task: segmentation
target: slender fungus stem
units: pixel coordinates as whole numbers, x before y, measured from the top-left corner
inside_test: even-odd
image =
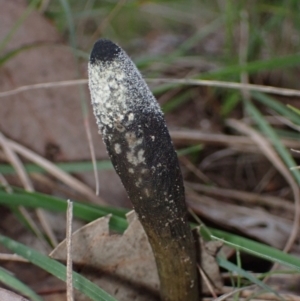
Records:
[[[155,256],[161,285],[160,290],[162,301],[199,301],[199,295],[195,245],[192,233],[186,218],[187,212],[185,201],[183,181],[177,157],[160,107],[134,64],[124,51],[109,40],[102,39],[96,42],[92,51],[89,64],[89,85],[94,113],[99,129],[100,129],[110,157],[115,169],[122,181],[147,235]]]

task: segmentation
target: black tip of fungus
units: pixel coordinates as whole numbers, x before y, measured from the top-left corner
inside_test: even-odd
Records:
[[[90,62],[91,64],[95,64],[98,61],[106,62],[110,62],[114,60],[121,51],[121,48],[109,40],[105,39],[99,39],[94,45],[92,52],[91,51]]]

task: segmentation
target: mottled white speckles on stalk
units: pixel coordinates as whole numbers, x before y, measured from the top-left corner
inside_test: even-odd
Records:
[[[129,121],[133,121],[135,116],[133,113],[129,113],[128,118]]]
[[[122,150],[121,149],[121,145],[118,143],[117,142],[114,146],[115,151],[117,154],[121,154]]]
[[[128,171],[129,173],[134,174],[134,169],[133,168],[129,168]]]
[[[139,163],[144,163],[145,162],[144,151],[143,149],[142,149],[138,151],[137,155],[137,159]]]
[[[143,138],[137,138],[135,133],[133,132],[129,132],[125,134],[125,139],[128,145],[128,147],[129,151],[127,152],[126,157],[128,161],[129,162],[135,166],[136,166],[139,164],[145,163],[144,152],[144,150],[139,148],[141,147],[140,146],[143,142]]]
[[[128,147],[133,149],[137,147],[142,144],[143,140],[143,138],[137,138],[135,133],[133,132],[128,132],[125,134],[125,138],[128,144]]]
[[[155,138],[155,136],[150,136],[153,142],[154,142]]]
[[[126,157],[129,163],[134,164],[132,165],[137,166],[139,164],[143,164],[145,163],[145,159],[143,155],[139,155],[137,156],[134,151],[135,150],[130,150],[132,151],[127,152]]]
[[[140,177],[135,183],[136,187],[140,187],[142,183],[142,179]]]

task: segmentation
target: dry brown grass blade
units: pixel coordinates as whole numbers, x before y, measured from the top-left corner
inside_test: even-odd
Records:
[[[212,182],[201,170],[197,168],[185,157],[180,157],[179,159],[182,164],[190,171],[195,175],[202,181],[205,183],[209,184],[213,183]]]
[[[67,288],[67,301],[73,301],[74,299],[73,280],[73,276],[72,251],[72,230],[73,210],[73,203],[69,200],[68,199],[67,206],[67,215],[66,236],[67,256],[67,282],[66,280]]]
[[[226,189],[213,186],[209,186],[197,183],[185,182],[187,187],[191,187],[193,190],[210,195],[222,197],[227,197],[231,199],[237,200],[241,202],[253,205],[264,205],[273,208],[286,210],[290,212],[294,212],[294,205],[285,199],[273,196],[267,196],[261,195],[257,193],[253,193],[241,191],[230,189]]]
[[[300,296],[295,295],[291,294],[285,293],[280,294],[280,295],[282,299],[272,293],[261,292],[259,295],[260,300],[274,300],[278,301],[282,300],[293,301],[300,301]],[[241,298],[245,298],[248,300],[256,300],[258,299],[253,297],[256,296],[257,296],[257,292],[249,288],[251,287],[245,287],[245,289],[241,290],[240,296]],[[235,290],[231,287],[223,287],[223,290],[225,294],[227,294],[234,291]]]
[[[286,180],[289,184],[293,192],[294,196],[295,207],[293,226],[291,233],[289,237],[283,250],[288,253],[295,241],[298,237],[298,232],[300,216],[300,201],[299,188],[297,184],[291,174],[289,170],[283,163],[281,159],[272,146],[262,135],[245,124],[237,120],[229,119],[227,121],[227,125],[244,134],[251,138],[254,143],[258,146],[261,151],[266,157],[282,175]]]
[[[19,158],[11,148],[9,142],[4,135],[0,132],[0,143],[5,154],[7,158],[7,159],[14,168],[22,184],[26,190],[31,192],[35,190],[32,183],[29,177],[24,168],[23,164]]]
[[[231,135],[208,133],[203,133],[199,131],[195,130],[171,130],[170,133],[173,140],[175,144],[198,143],[203,143],[213,145],[225,145],[237,150],[244,151],[248,151],[257,152],[258,145],[253,145],[252,141],[245,137]],[[281,141],[286,147],[290,148],[299,149],[300,147],[300,142],[294,140],[288,139],[282,139]]]
[[[10,146],[9,142],[4,135],[0,131],[0,143],[5,154],[7,158],[16,171],[16,172],[20,179],[25,189],[26,190],[31,192],[35,191],[33,185],[29,177],[24,168],[23,164],[12,148]],[[46,217],[41,209],[37,209],[36,211],[38,218],[50,240],[53,245],[57,245],[57,241],[55,236],[52,230],[47,221]],[[38,225],[34,221],[31,217],[26,209],[22,206],[20,206],[19,209],[28,222],[32,229],[43,244],[46,245],[43,235],[39,229]]]
[[[80,79],[78,80],[73,80],[61,81],[53,82],[41,83],[37,84],[20,86],[14,89],[3,92],[0,92],[0,98],[18,94],[24,92],[34,90],[42,89],[55,88],[72,86],[77,85],[83,85],[81,84],[87,85],[88,81],[87,79]]]
[[[97,168],[96,159],[93,141],[91,133],[91,130],[89,120],[87,115],[84,119],[84,125],[87,137],[90,153],[92,162],[95,180],[96,194],[98,197],[100,189],[99,182],[100,184]]]
[[[96,196],[92,189],[75,178],[71,176],[59,168],[49,161],[23,146],[11,140],[7,140],[11,148],[16,152],[31,161],[40,166],[44,169],[50,174],[87,198],[96,203],[101,204],[107,204],[102,198]]]
[[[235,289],[230,288],[232,289],[231,290],[224,292],[224,294],[220,296],[219,297],[214,299],[214,301],[222,301],[228,299],[228,297],[229,297],[237,293],[239,293],[243,291],[244,290],[248,289],[252,287],[255,287],[253,286],[249,286],[247,287],[243,287]]]

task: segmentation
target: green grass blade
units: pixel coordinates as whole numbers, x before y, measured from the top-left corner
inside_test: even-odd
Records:
[[[61,280],[66,281],[66,267],[61,263],[46,256],[41,254],[33,249],[30,248],[7,237],[0,234],[0,243],[8,249],[20,256],[21,256],[29,261],[33,264],[41,268]],[[117,301],[115,299],[103,290],[84,277],[73,271],[73,283],[74,287],[90,298],[95,301]]]
[[[67,207],[67,203],[65,200],[50,196],[38,193],[32,193],[23,191],[22,193],[15,193],[9,194],[0,189],[0,204],[11,206],[22,206],[32,208],[41,208],[52,211],[57,212],[65,212]],[[101,206],[82,204],[84,203],[74,202],[74,216],[89,222],[94,220],[98,218],[114,212],[114,213],[110,220],[110,225],[112,229],[118,232],[123,232],[126,228],[128,224],[124,217],[120,217],[122,213],[124,214],[124,210]]]
[[[263,133],[268,137],[269,137],[272,143],[286,165],[289,168],[297,166],[297,165],[290,153],[281,142],[278,136],[272,128],[266,121],[263,116],[256,108],[251,102],[246,102],[245,105],[246,109],[258,125]],[[299,184],[300,182],[300,171],[295,169],[290,171],[292,172],[291,173]]]
[[[298,115],[300,115],[300,110],[290,105],[288,105],[286,106]]]
[[[209,227],[209,231],[213,234],[211,238],[221,240],[225,243],[235,248],[248,253],[267,260],[280,263],[300,271],[300,259],[294,256],[285,253],[272,247],[230,233],[215,229]],[[35,208],[41,208],[52,211],[59,212],[65,212],[67,207],[66,201],[58,198],[38,193],[32,193],[24,191],[21,189],[15,189],[18,190],[11,195],[0,189],[0,204],[8,206],[14,205]],[[111,213],[113,213],[110,223],[111,229],[120,233],[124,232],[128,225],[128,224],[124,216],[128,209],[119,209],[120,211],[115,214],[113,212],[113,208],[102,206],[93,205],[74,202],[74,216],[88,222]],[[204,229],[204,227],[201,227],[201,234],[205,239],[210,239]]]
[[[267,106],[281,115],[284,116],[294,123],[300,125],[300,118],[295,111],[290,110],[289,108],[274,98],[268,95],[264,94],[260,92],[251,92],[251,96],[252,95],[254,99]]]
[[[82,172],[93,171],[93,166],[91,161],[87,162],[81,161],[83,162],[72,162],[60,163],[54,164],[58,167],[64,171],[70,173]],[[24,164],[25,170],[29,173],[45,173],[46,171],[38,165],[27,163],[29,164]],[[109,170],[113,168],[111,162],[112,161],[106,160],[96,161],[97,170]],[[7,164],[0,164],[0,173],[4,175],[11,174],[16,174],[15,170],[11,165]]]
[[[178,157],[192,154],[200,152],[202,149],[203,151],[204,146],[201,144],[196,144],[198,145],[194,145],[184,148],[180,149],[176,151],[178,156]]]
[[[283,252],[279,250],[261,243],[236,235],[219,230],[215,229],[209,228],[212,234],[211,238],[219,240],[230,246],[245,252],[272,262],[276,262],[290,267],[291,268],[295,269],[300,272],[300,259],[292,255]]]
[[[241,276],[247,279],[251,282],[259,286],[265,290],[270,292],[280,298],[280,300],[284,300],[279,294],[270,287],[252,275],[236,265],[219,256],[216,259],[220,267],[222,267],[228,270],[229,271],[236,273]]]
[[[0,281],[8,287],[9,287],[23,295],[29,298],[33,301],[42,301],[43,299],[35,293],[32,289],[22,282],[16,278],[10,273],[4,269],[0,267]]]
[[[76,38],[75,27],[73,19],[72,13],[68,0],[59,0],[65,14],[65,17],[67,22],[70,35],[70,43],[73,48],[76,49]]]
[[[216,79],[234,75],[237,76],[242,72],[246,72],[250,74],[264,70],[264,71],[268,70],[288,68],[294,67],[300,65],[300,54],[295,54],[281,57],[277,57],[267,60],[261,60],[250,62],[244,65],[232,65],[228,67],[225,67],[219,70],[209,72],[201,74],[198,78],[205,79]]]
[[[186,103],[191,100],[191,92],[192,91],[188,90],[175,97],[174,97],[163,105],[162,104],[162,109],[165,114],[177,109],[182,105]]]

